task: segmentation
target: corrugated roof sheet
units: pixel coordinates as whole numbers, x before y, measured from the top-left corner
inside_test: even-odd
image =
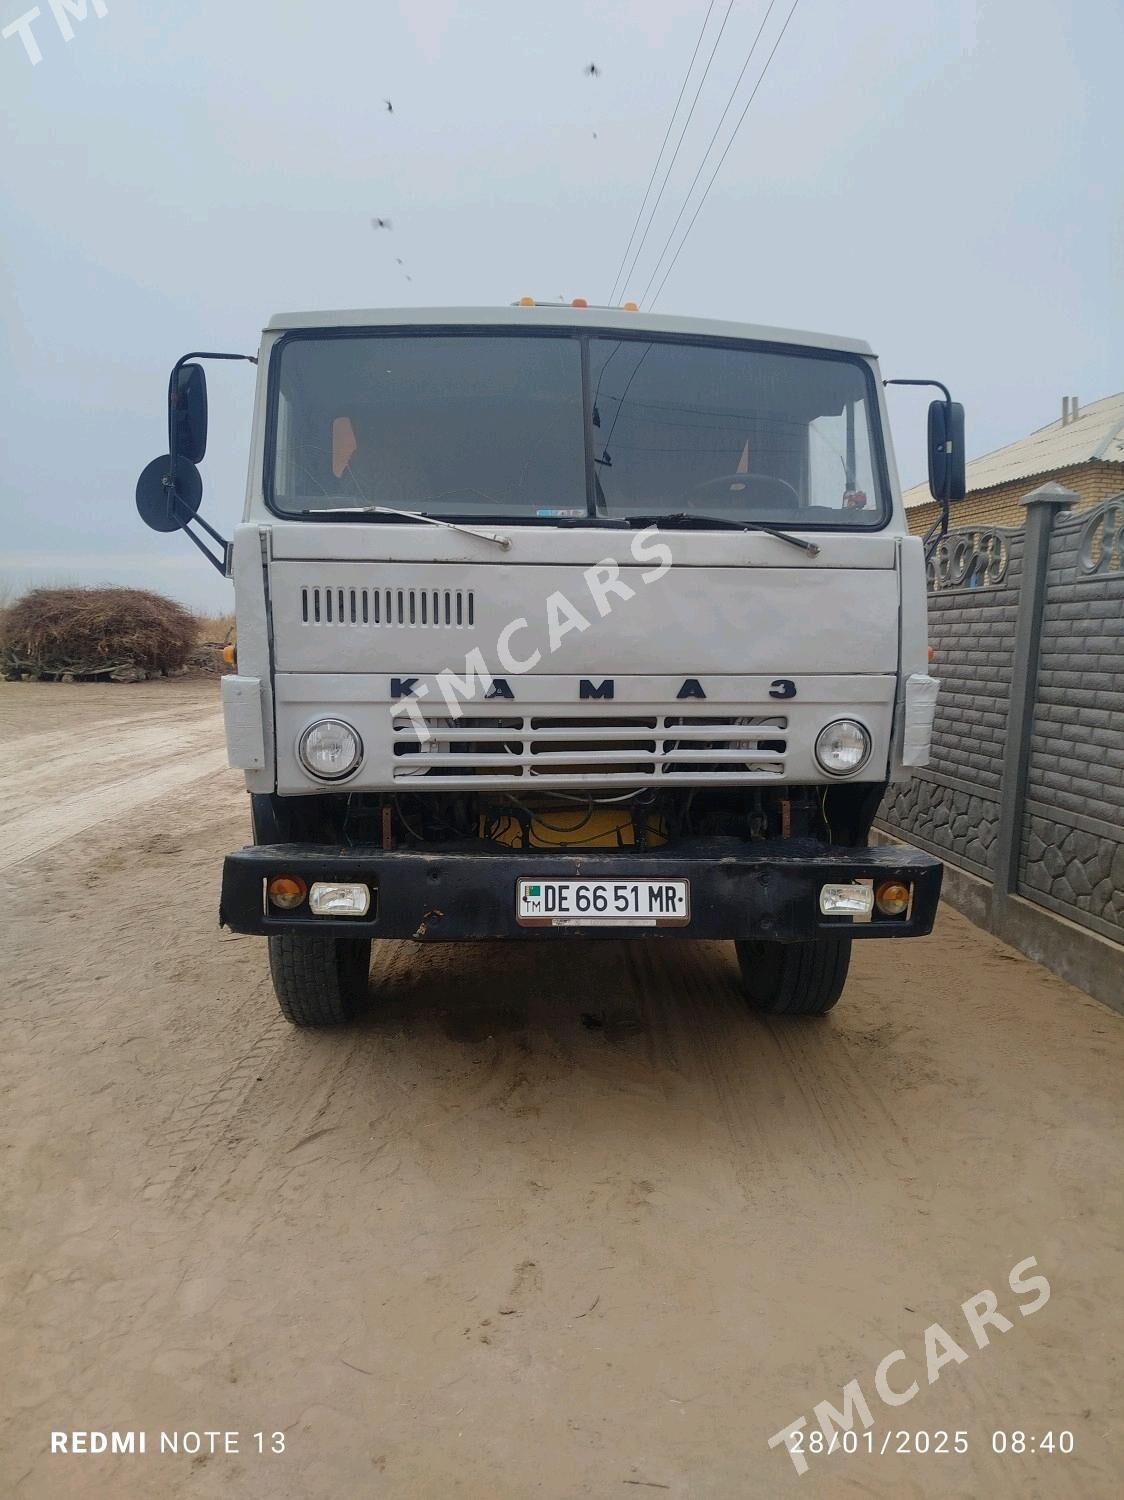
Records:
[[[1064,425],[1060,419],[1014,442],[969,462],[966,467],[967,489],[971,493],[1092,461],[1124,462],[1124,395],[1124,391],[1079,408],[1076,420]],[[903,498],[906,508],[933,502],[926,482],[905,492]]]

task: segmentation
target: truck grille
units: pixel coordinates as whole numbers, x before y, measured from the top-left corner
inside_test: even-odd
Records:
[[[411,716],[397,716],[394,721],[394,780],[461,779],[476,787],[538,784],[560,787],[577,784],[664,785],[697,784],[702,777],[710,784],[742,784],[783,778],[788,726],[786,717],[641,714],[625,716],[579,715],[513,715],[502,710],[493,716],[475,716],[458,719],[422,714],[431,738],[424,742]]]
[[[467,628],[475,625],[475,600],[473,591],[408,588],[325,587],[311,585],[301,587],[301,621],[308,626],[409,627]]]

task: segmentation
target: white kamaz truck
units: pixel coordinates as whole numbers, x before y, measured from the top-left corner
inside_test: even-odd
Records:
[[[300,1027],[344,1022],[368,1001],[373,940],[733,939],[748,1002],[767,1013],[823,1014],[841,995],[854,938],[909,938],[931,930],[941,883],[940,862],[922,853],[869,844],[871,823],[886,787],[926,762],[937,684],[928,674],[924,543],[906,528],[877,363],[864,343],[810,333],[528,300],[507,308],[294,314],[273,318],[262,340],[244,519],[229,542],[198,515],[208,416],[202,359],[252,356],[188,354],[174,366],[169,391],[169,453],[146,468],[136,491],[141,516],[160,531],[183,530],[235,584],[237,669],[221,683],[231,765],[245,772],[254,842],[226,857],[219,919],[234,931],[265,936],[282,1013]],[[943,502],[963,495],[963,411],[943,389],[929,409],[930,484]]]

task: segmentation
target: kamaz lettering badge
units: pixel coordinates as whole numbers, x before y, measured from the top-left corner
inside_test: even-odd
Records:
[[[616,695],[616,681],[612,678],[581,678],[576,683],[574,691],[580,701],[614,700]],[[419,689],[420,675],[394,676],[389,681],[389,696],[396,700],[414,696],[429,696],[429,686],[423,683]],[[481,678],[481,683],[487,687],[483,697],[487,699],[501,698],[513,701],[519,696],[508,678]],[[706,700],[708,695],[704,685],[698,677],[685,678],[674,695],[676,700]],[[791,679],[777,678],[770,682],[768,693],[771,698],[790,699],[797,695],[797,686]]]

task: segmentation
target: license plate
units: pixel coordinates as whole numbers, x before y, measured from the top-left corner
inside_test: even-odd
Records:
[[[685,880],[564,880],[522,877],[518,882],[516,896],[516,917],[520,925],[602,927],[608,926],[649,927],[687,924],[690,919],[689,881]]]

